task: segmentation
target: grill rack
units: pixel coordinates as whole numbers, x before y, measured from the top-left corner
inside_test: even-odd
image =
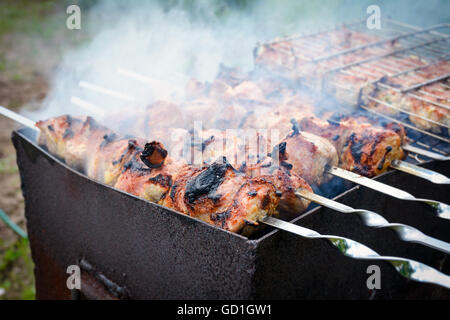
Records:
[[[313,33],[282,38],[258,44],[255,53],[255,59],[259,48],[268,47],[286,56],[295,56],[300,49],[302,54],[293,61],[292,70],[273,70],[283,77],[287,77],[312,90],[321,90],[338,98],[339,102],[348,105],[358,105],[368,112],[401,124],[406,127],[408,135],[411,139],[410,143],[446,155],[450,152],[448,133],[440,134],[421,129],[410,121],[406,121],[382,112],[377,112],[366,107],[362,100],[365,96],[373,102],[378,102],[368,94],[374,90],[396,90],[414,100],[433,105],[437,108],[449,110],[448,99],[443,101],[431,101],[432,95],[426,93],[421,87],[439,82],[445,92],[449,87],[448,80],[450,73],[439,74],[432,79],[427,79],[400,89],[394,88],[379,80],[388,77],[399,79],[405,78],[413,72],[420,73],[424,69],[440,62],[449,60],[450,44],[450,24],[441,24],[423,29],[390,19],[383,19],[382,29],[376,30],[369,30],[365,24],[365,20],[346,24],[333,28]],[[318,50],[322,52],[326,46],[320,44],[327,41],[340,32],[348,32],[351,37],[355,31],[357,39],[348,41],[342,45],[334,45],[327,48],[328,54],[317,57]],[[444,131],[448,131],[449,124],[443,123],[414,114],[388,103],[384,102],[385,106],[400,113],[403,117],[412,116],[435,126],[439,126]],[[364,84],[357,88],[346,86],[332,79],[342,75],[346,75],[361,79]],[[319,74],[312,77],[306,74],[312,67],[320,70]],[[410,154],[412,158],[421,162],[417,154]],[[297,69],[299,61],[306,72]],[[361,34],[367,37],[359,41]],[[291,48],[283,47],[284,42]],[[407,60],[412,56],[416,58]]]

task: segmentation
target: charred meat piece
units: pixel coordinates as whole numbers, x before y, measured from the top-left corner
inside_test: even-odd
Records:
[[[104,135],[104,140],[96,146],[93,146],[90,155],[86,160],[86,172],[89,177],[109,185],[114,185],[124,169],[124,165],[130,161],[138,146],[139,142],[135,139],[117,138],[113,139],[114,134]]]
[[[276,165],[272,158],[268,157],[263,161],[255,165],[245,165],[240,170],[252,177],[258,177],[270,182],[274,185],[281,196],[278,208],[280,212],[280,217],[284,219],[290,219],[305,211],[311,202],[295,195],[295,192],[300,189],[306,189],[312,192],[312,189],[306,181],[295,173],[290,166],[282,166]]]
[[[340,167],[370,177],[375,176],[387,170],[392,160],[399,159],[403,159],[405,155],[401,147],[402,141],[402,137],[392,130],[374,126],[370,123],[357,121],[350,117],[342,119],[338,121],[325,121],[312,117],[301,119],[300,124],[301,129],[323,137],[334,144],[338,152],[340,160]]]
[[[211,165],[200,169],[198,168],[186,167],[177,177],[170,190],[160,202],[163,205],[222,228],[234,232],[239,232],[245,235],[250,234],[259,225],[257,220],[266,215],[277,216],[277,207],[279,203],[279,197],[273,184],[261,178],[251,178],[237,171],[229,164],[225,162],[216,162]]]
[[[38,143],[46,147],[51,153],[64,160],[69,165],[79,170],[85,170],[87,154],[90,147],[94,148],[100,144],[104,139],[104,135],[109,135],[113,132],[100,125],[92,117],[78,118],[68,115],[64,115],[59,117],[54,118],[44,121],[39,121],[35,124],[40,130],[40,134],[38,139]]]
[[[267,156],[269,150],[272,150],[270,139],[266,136],[255,131],[253,135],[245,135],[240,132],[229,131],[225,132],[217,130],[207,130],[196,134],[202,137],[202,143],[193,147],[194,153],[198,153],[197,158],[202,157],[203,164],[208,165],[222,159],[225,155],[227,161],[242,172],[251,177],[256,178],[261,178],[272,183],[275,186],[281,197],[278,209],[283,212],[283,218],[290,218],[305,210],[308,206],[310,202],[296,196],[295,193],[299,188],[311,189],[307,182],[294,172],[290,170],[290,164],[283,162],[281,166],[276,160]]]
[[[38,143],[45,146],[53,153],[75,168],[84,172],[91,178],[142,198],[155,202],[159,201],[171,186],[172,178],[185,163],[181,161],[175,161],[167,156],[167,152],[162,144],[155,142],[147,144],[143,139],[118,137],[115,133],[97,123],[94,119],[88,117],[84,120],[67,116],[63,116],[39,122],[36,124],[41,130]],[[147,163],[150,167],[144,163],[143,159]]]
[[[172,185],[174,179],[180,170],[184,167],[184,163],[176,161],[169,157],[165,158],[164,164],[156,168],[150,168],[145,165],[141,158],[142,153],[144,149],[140,146],[137,146],[130,160],[124,164],[123,169],[114,186],[116,188],[145,199],[152,202],[157,202],[164,197]]]

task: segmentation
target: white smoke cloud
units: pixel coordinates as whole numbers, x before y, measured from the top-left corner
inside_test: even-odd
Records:
[[[333,26],[342,22],[365,18],[367,5],[375,3],[380,5],[383,14],[406,16],[405,10],[411,9],[411,13],[420,16],[416,11],[415,4],[393,1],[292,1],[288,0],[274,1],[160,1],[136,1],[130,2],[106,0],[98,3],[89,10],[82,9],[83,22],[82,29],[73,32],[86,32],[92,40],[75,50],[68,52],[51,80],[51,89],[38,114],[31,115],[35,118],[44,118],[64,113],[81,114],[86,112],[70,103],[71,96],[78,96],[104,109],[108,112],[123,108],[135,108],[139,105],[80,88],[79,81],[86,81],[139,99],[149,104],[164,88],[155,87],[123,76],[117,73],[117,68],[121,67],[147,76],[151,78],[163,80],[176,87],[183,88],[187,75],[203,81],[213,79],[221,63],[230,66],[238,66],[247,71],[253,69],[253,60],[252,51],[256,43],[278,36],[310,31]],[[445,6],[442,1],[432,0],[432,6]],[[403,6],[403,11],[397,8]]]

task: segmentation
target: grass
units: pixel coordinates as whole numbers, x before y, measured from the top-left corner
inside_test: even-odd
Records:
[[[4,290],[5,294],[0,296],[0,300],[5,299],[18,299],[29,300],[35,298],[35,294],[34,279],[31,275],[33,274],[33,263],[31,259],[30,249],[28,240],[19,238],[9,243],[6,243],[0,238],[0,288]]]
[[[0,72],[7,81],[24,82],[29,78],[18,65],[15,56],[8,58],[7,51],[9,47],[8,43],[19,37],[24,36],[30,38],[51,39],[56,33],[55,22],[58,18],[55,12],[62,2],[55,0],[42,0],[38,1],[26,0],[2,0],[0,4]],[[31,254],[28,240],[21,238],[13,232],[5,231],[0,238],[0,300],[9,299],[35,299],[35,291],[33,270],[34,266],[31,258]],[[19,175],[14,156],[7,156],[0,159],[0,174],[3,180],[13,175]],[[6,228],[1,220],[0,220],[0,228]]]
[[[3,0],[0,9],[0,37],[8,33],[13,32],[32,34],[31,33],[41,34],[43,30],[42,17],[51,13],[58,1],[54,0],[33,1],[21,0]]]
[[[18,172],[18,170],[17,166],[15,162],[15,156],[11,155],[3,158],[0,158],[0,174],[13,174]]]

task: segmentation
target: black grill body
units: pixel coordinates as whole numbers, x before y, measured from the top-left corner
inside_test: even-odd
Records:
[[[321,240],[308,240],[282,231],[267,229],[253,240],[220,229],[174,211],[146,201],[94,181],[73,170],[38,146],[31,130],[24,129],[13,132],[12,139],[16,149],[26,207],[27,225],[35,268],[37,299],[68,299],[72,298],[121,299],[321,299],[341,298],[346,299],[450,299],[450,291],[434,285],[408,281],[397,273],[390,264],[354,260],[343,256],[333,247]],[[328,234],[340,235],[362,242],[381,254],[409,257],[450,274],[450,264],[446,255],[422,246],[399,241],[393,231],[371,229],[364,226],[358,217],[335,212],[321,207],[316,207],[291,222]],[[336,197],[339,202],[358,208],[367,208],[381,213],[391,222],[402,222],[418,227],[427,234],[450,242],[450,222],[434,217],[432,211],[421,205],[393,199],[362,187],[352,187]],[[377,179],[411,192],[416,196],[449,202],[449,188],[435,185],[399,172],[388,172]],[[81,295],[67,289],[67,266],[76,264],[81,267],[82,280]],[[376,263],[381,269],[381,289],[373,291],[367,288],[367,267]],[[430,162],[424,166],[449,175],[450,162]]]

